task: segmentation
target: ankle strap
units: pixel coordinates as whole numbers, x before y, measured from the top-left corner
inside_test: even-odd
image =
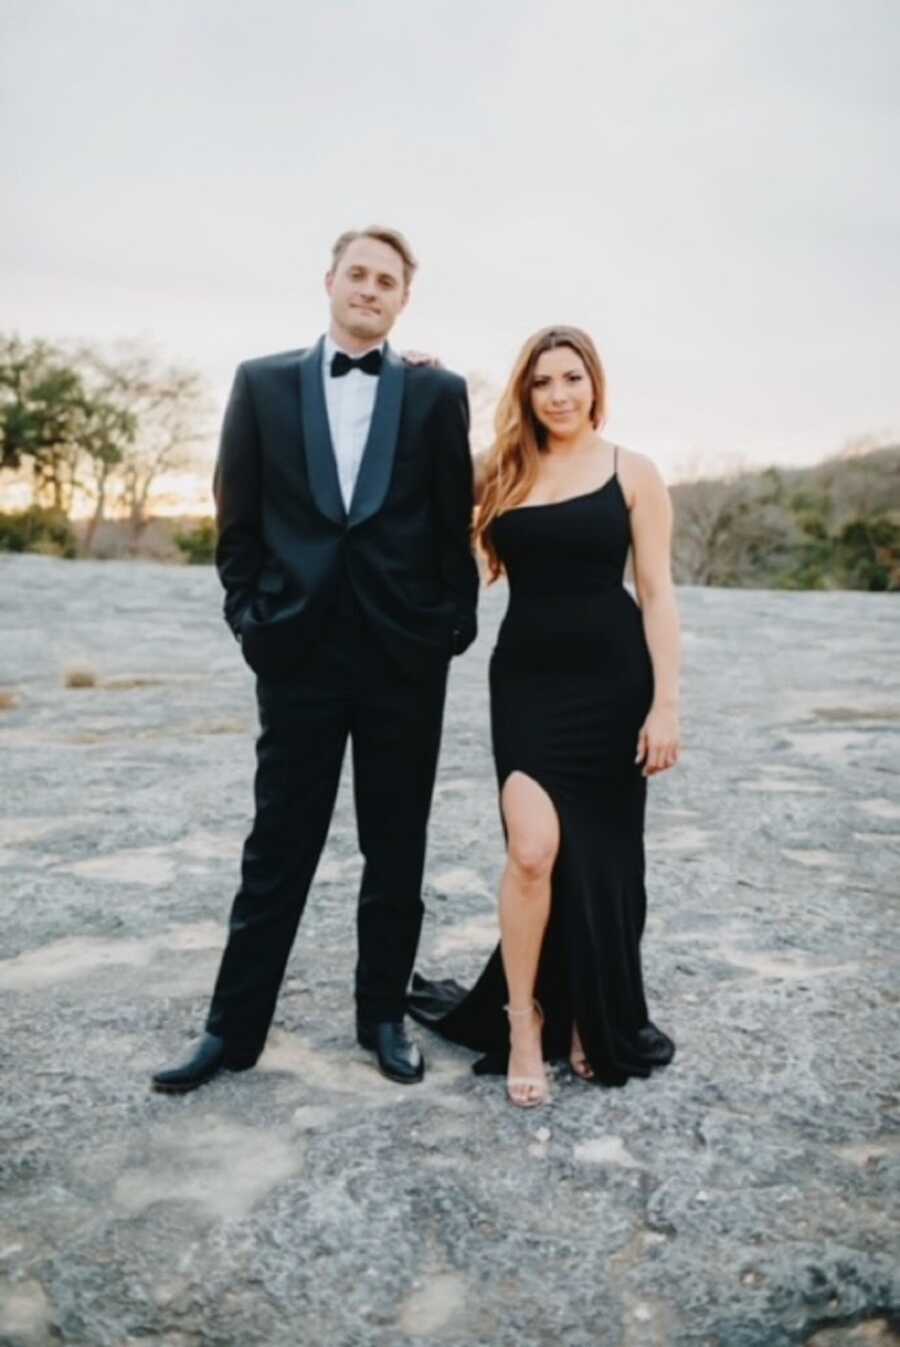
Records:
[[[525,1008],[517,1009],[512,1008],[508,1003],[502,1007],[510,1017],[517,1016],[532,1015],[536,1012],[540,1013],[540,1007],[536,999],[533,999],[529,1007]]]

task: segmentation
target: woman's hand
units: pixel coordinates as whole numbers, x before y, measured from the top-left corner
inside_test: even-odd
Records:
[[[414,367],[423,365],[437,369],[442,369],[443,365],[438,357],[432,354],[411,350],[407,350],[402,353],[402,358],[405,363]]]
[[[636,763],[643,763],[643,776],[648,777],[671,768],[678,762],[680,751],[680,730],[677,710],[673,707],[652,706],[638,736]]]

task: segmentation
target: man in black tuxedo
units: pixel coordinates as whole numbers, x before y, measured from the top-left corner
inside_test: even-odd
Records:
[[[420,935],[426,831],[437,761],[449,658],[464,651],[475,637],[478,576],[471,550],[472,477],[465,382],[458,375],[426,365],[404,364],[384,340],[407,300],[416,262],[404,237],[390,229],[345,232],[336,242],[326,284],[331,313],[330,330],[312,348],[247,361],[238,368],[224,422],[214,482],[219,534],[216,562],[225,591],[224,614],[257,678],[259,718],[254,824],[243,851],[240,883],[204,1035],[188,1061],[153,1076],[154,1088],[178,1093],[194,1088],[224,1069],[253,1067],[263,1048],[291,947],[330,824],[346,742],[351,738],[359,845],[365,861],[358,908],[357,1036],[392,1080],[421,1081],[425,1062],[404,1029],[406,990]]]

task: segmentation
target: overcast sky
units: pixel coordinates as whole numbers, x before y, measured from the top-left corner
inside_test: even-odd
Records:
[[[589,328],[606,362],[611,392],[610,436],[654,456],[669,476],[696,454],[708,463],[813,461],[862,433],[900,430],[900,96],[900,0],[543,0],[145,0],[0,0],[4,200],[0,218],[0,331],[104,340],[145,333],[169,355],[203,368],[221,399],[240,358],[306,344],[327,322],[322,280],[331,241],[344,227],[382,221],[405,230],[422,262],[410,307],[395,332],[395,344],[436,351],[450,367],[502,380],[528,333],[553,321]]]

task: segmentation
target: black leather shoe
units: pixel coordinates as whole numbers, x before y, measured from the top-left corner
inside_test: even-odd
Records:
[[[424,1078],[425,1062],[419,1047],[407,1035],[402,1021],[370,1023],[357,1021],[357,1038],[360,1046],[376,1053],[380,1071],[387,1078],[398,1083],[408,1084],[420,1082]]]
[[[672,1040],[664,1034],[653,1022],[650,1021],[636,1033],[637,1041],[643,1059],[651,1065],[667,1065],[675,1055],[675,1046]]]
[[[152,1078],[152,1087],[156,1092],[185,1093],[204,1084],[224,1069],[239,1071],[249,1069],[255,1065],[257,1057],[227,1052],[223,1038],[209,1033],[205,1033],[189,1058],[180,1064],[155,1073]]]

